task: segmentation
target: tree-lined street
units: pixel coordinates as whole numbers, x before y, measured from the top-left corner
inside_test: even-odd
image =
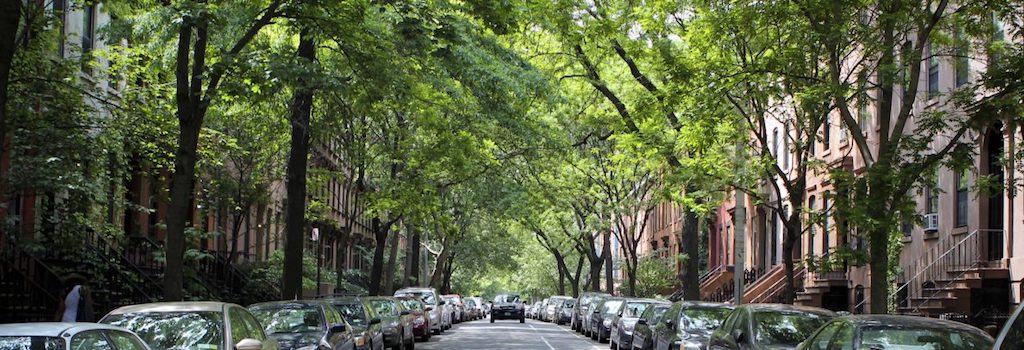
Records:
[[[521,324],[516,321],[498,321],[492,324],[485,320],[481,320],[457,325],[443,335],[432,338],[429,342],[417,344],[417,349],[459,349],[474,350],[535,349],[565,349],[594,350],[607,348],[607,344],[599,344],[570,330],[564,326],[557,326],[553,324],[529,319],[526,324]]]

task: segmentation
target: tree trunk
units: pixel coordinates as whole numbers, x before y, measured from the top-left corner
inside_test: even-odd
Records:
[[[336,291],[341,291],[343,288],[345,280],[344,273],[347,267],[346,264],[346,251],[348,247],[348,240],[353,230],[351,226],[346,226],[336,239],[335,258]]]
[[[573,296],[574,298],[578,298],[580,293],[580,287],[579,283],[581,278],[582,268],[584,263],[584,259],[580,256],[577,261],[577,265],[576,270],[574,277],[570,276],[571,282],[572,282]]]
[[[302,298],[303,254],[305,240],[306,178],[310,137],[310,121],[313,99],[313,90],[306,78],[300,78],[291,109],[291,140],[287,172],[287,184],[286,227],[284,270],[282,288],[282,299],[293,300]],[[315,43],[308,29],[302,28],[297,53],[300,59],[313,64],[315,57]]]
[[[636,284],[636,272],[637,268],[635,263],[630,263],[628,260],[626,263],[626,271],[627,275],[626,280],[629,293],[629,296],[637,297]]]
[[[394,282],[394,275],[397,265],[398,237],[399,235],[397,229],[391,233],[391,238],[389,243],[390,249],[385,275],[383,292],[387,295],[393,294]]]
[[[699,281],[699,273],[698,220],[697,213],[692,210],[687,206],[684,206],[682,235],[679,248],[679,252],[685,254],[687,257],[680,272],[679,277],[680,285],[683,291],[683,300],[700,300]],[[688,190],[687,193],[691,193],[694,191]]]
[[[368,289],[370,295],[378,295],[381,291],[383,272],[384,257],[387,241],[388,234],[391,227],[384,227],[385,225],[379,217],[372,219],[371,225],[375,239],[375,244],[369,284]]]
[[[795,242],[799,237],[792,233],[793,229],[792,224],[788,223],[785,226],[785,237],[783,241],[783,255],[785,274],[785,283],[782,302],[785,304],[793,304],[795,297],[795,280],[794,271],[795,265],[793,257],[793,249]]]
[[[452,294],[451,282],[451,278],[454,271],[454,255],[450,255],[445,264],[444,274],[443,279],[443,284],[441,290],[443,294]]]
[[[23,0],[0,0],[0,37],[0,155],[6,151],[7,111],[10,76],[17,44],[17,35],[22,9]],[[6,182],[6,175],[0,168],[0,201],[6,202],[5,186]],[[0,222],[6,222],[6,211],[0,211]]]
[[[449,248],[449,242],[448,238],[442,238],[442,250],[436,260],[434,269],[431,276],[430,286],[438,289],[442,289],[442,282],[446,262],[450,253]]]
[[[420,274],[420,254],[421,250],[420,248],[421,234],[414,226],[409,228],[411,235],[410,254],[408,258],[410,269],[408,277],[407,275],[408,282],[410,286],[420,286],[420,282],[419,278]]]
[[[589,281],[588,286],[591,291],[598,292],[601,290],[600,284],[601,278],[601,272],[603,265],[603,257],[593,252],[588,253],[589,267],[589,276],[588,274]]]
[[[566,274],[568,273],[566,264],[565,263],[565,258],[557,250],[552,252],[556,260],[556,264],[559,276],[558,281],[558,295],[565,295],[565,289]]]
[[[613,262],[613,255],[611,251],[611,234],[609,231],[605,230],[603,242],[603,250],[602,254],[605,267],[605,273],[606,289],[607,293],[614,295]]]

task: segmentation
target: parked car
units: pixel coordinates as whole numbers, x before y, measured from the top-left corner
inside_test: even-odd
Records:
[[[545,314],[548,304],[548,298],[544,298],[546,299],[542,299],[539,306],[535,312],[535,318],[538,320],[545,321],[545,318],[546,314]]]
[[[667,304],[657,304],[652,307],[647,308],[641,315],[632,333],[632,338],[630,342],[633,349],[645,350],[649,350],[653,349],[653,326],[659,323],[662,316],[671,306]]]
[[[1022,314],[1024,308],[1024,304],[1020,304],[1015,311],[1009,320],[1008,319],[1003,328],[998,335],[993,350],[1024,349],[1024,314]]]
[[[799,349],[804,350],[826,350],[830,349],[859,350],[888,349],[932,349],[953,350],[986,349],[992,348],[994,341],[992,337],[978,328],[959,322],[922,317],[894,315],[856,315],[836,318],[818,329],[811,337],[801,343]]]
[[[539,312],[542,307],[542,302],[537,302],[533,303],[529,308],[529,318],[534,319],[538,319],[539,315]]]
[[[654,334],[653,339],[654,350],[667,350],[671,349],[680,350],[706,349],[712,332],[718,328],[735,307],[729,304],[682,301],[673,304],[665,313],[660,322],[652,326]]]
[[[582,325],[587,323],[584,322],[585,316],[589,314],[589,309],[595,297],[607,297],[611,294],[595,292],[584,292],[577,298],[570,321],[570,328],[578,332],[582,333],[584,328]]]
[[[497,320],[506,319],[518,319],[521,323],[525,323],[525,308],[518,294],[508,293],[503,294],[499,294],[494,298],[490,318],[490,322],[493,323]]]
[[[744,304],[736,307],[717,330],[710,337],[708,349],[720,350],[727,349],[733,350],[742,349],[795,349],[799,343],[805,340],[821,326],[836,316],[834,312],[825,309],[779,304]]]
[[[376,314],[381,320],[381,325],[384,336],[384,346],[395,349],[410,348],[414,347],[415,339],[413,332],[413,317],[410,311],[397,299],[393,297],[369,297],[365,299],[373,308]]]
[[[482,319],[488,316],[489,307],[485,301],[479,296],[476,296],[468,298],[474,300],[478,311],[478,315],[479,315],[478,319]]]
[[[601,303],[597,304],[591,313],[590,322],[590,331],[588,335],[593,339],[603,343],[610,337],[611,327],[614,316],[618,314],[625,303],[626,299],[617,297],[610,297],[602,300]]]
[[[425,309],[424,303],[414,296],[402,296],[400,297],[396,297],[410,312],[412,316],[413,330],[413,334],[417,341],[429,341],[431,334],[430,320]]]
[[[445,323],[446,316],[444,312],[443,301],[435,288],[414,287],[401,289],[394,293],[395,297],[412,296],[417,298],[424,304],[424,311],[427,315],[427,323],[434,334],[442,334],[446,328]]]
[[[352,329],[352,333],[355,338],[356,349],[363,350],[383,350],[385,346],[383,330],[381,325],[382,321],[376,313],[375,309],[371,306],[365,298],[350,296],[343,297],[331,297],[324,300],[338,309],[344,319],[348,322]]]
[[[611,349],[617,349],[622,348],[631,349],[632,333],[636,324],[642,314],[646,309],[655,305],[671,305],[668,301],[652,299],[644,299],[637,298],[633,299],[626,299],[625,303],[616,314],[611,317],[611,325],[608,337]]]
[[[235,304],[220,302],[165,302],[142,304],[122,307],[111,311],[98,322],[128,329],[137,335],[153,350],[177,349],[232,349],[275,350],[279,348],[276,341],[267,337],[260,323],[247,309]],[[185,333],[189,336],[178,336]]]
[[[0,349],[31,349],[60,350],[79,349],[102,350],[149,350],[148,345],[135,334],[126,329],[109,325],[90,323],[30,323],[4,324],[0,325]],[[239,346],[239,350],[256,350],[260,347],[243,348]]]
[[[335,307],[323,301],[280,301],[255,304],[248,307],[253,316],[259,321],[267,335],[277,341],[281,349],[288,350],[308,349],[312,348],[319,349],[347,350],[355,349],[355,338],[352,334],[351,327],[344,319]]]
[[[591,322],[594,314],[594,312],[603,301],[609,298],[614,298],[611,296],[598,296],[591,299],[591,304],[586,313],[582,315],[583,316],[581,329],[584,336],[590,336],[592,328]]]
[[[557,311],[565,300],[570,300],[573,298],[566,296],[552,296],[547,299],[547,304],[543,311],[542,320],[549,322],[555,323],[557,320]]]
[[[556,311],[555,324],[561,325],[570,323],[575,307],[576,299],[571,298],[567,298],[562,300],[556,307]]]
[[[460,295],[456,294],[442,295],[446,305],[450,305],[450,309],[451,319],[453,323],[458,323],[464,321],[464,314],[465,308],[464,304]]]
[[[480,312],[476,305],[476,301],[471,298],[465,298],[464,301],[465,308],[464,313],[467,321],[477,320],[480,316]]]

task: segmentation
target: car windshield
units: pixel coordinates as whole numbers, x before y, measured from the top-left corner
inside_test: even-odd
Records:
[[[55,337],[47,337],[37,336],[33,337],[27,336],[2,336],[0,339],[0,350],[64,350],[64,342],[62,339]]]
[[[859,348],[868,349],[926,350],[938,349],[949,350],[988,349],[992,347],[992,342],[978,334],[960,331],[953,329],[934,329],[910,328],[887,326],[870,326],[862,329],[861,344]]]
[[[367,322],[365,310],[361,304],[344,303],[334,304],[334,305],[339,311],[342,315],[350,324],[357,325],[363,325]]]
[[[398,306],[393,302],[389,300],[371,300],[370,302],[375,311],[380,315],[387,316],[398,316],[399,314]]]
[[[410,299],[400,299],[404,306],[409,309],[412,310],[422,310],[424,305],[420,302],[416,300]]]
[[[255,316],[264,327],[269,334],[287,333],[321,332],[325,330],[325,322],[321,313],[318,307],[310,305],[276,305],[272,306],[261,306],[250,309],[251,313]]]
[[[802,341],[808,338],[815,330],[828,321],[828,317],[816,314],[803,312],[769,311],[754,312],[755,331],[757,343],[767,346],[786,346],[795,347]]]
[[[727,317],[731,310],[724,308],[688,308],[682,310],[678,324],[681,332],[691,333],[698,332],[708,332],[717,329],[721,324],[723,320]]]
[[[617,314],[623,304],[623,300],[609,300],[604,303],[601,312],[606,315]]]
[[[153,349],[184,350],[194,350],[219,349],[223,347],[223,327],[221,313],[217,312],[145,312],[139,313],[113,315],[106,318],[101,322],[125,328],[134,332]]]
[[[575,303],[575,300],[569,299],[568,299],[564,301],[562,305],[565,308],[570,308],[574,307]]]
[[[652,305],[651,303],[641,302],[628,302],[625,307],[622,311],[622,317],[640,317],[645,310]]]
[[[516,303],[520,301],[520,299],[519,295],[513,294],[500,294],[495,297],[494,302],[495,303]]]
[[[411,292],[403,295],[413,296],[417,297],[425,304],[429,305],[433,305],[437,303],[435,294],[431,292]]]

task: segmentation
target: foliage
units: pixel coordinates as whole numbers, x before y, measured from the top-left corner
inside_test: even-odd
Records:
[[[675,260],[668,258],[661,258],[653,256],[640,259],[637,267],[636,278],[636,288],[635,297],[648,298],[652,298],[664,296],[670,294],[675,284]]]

